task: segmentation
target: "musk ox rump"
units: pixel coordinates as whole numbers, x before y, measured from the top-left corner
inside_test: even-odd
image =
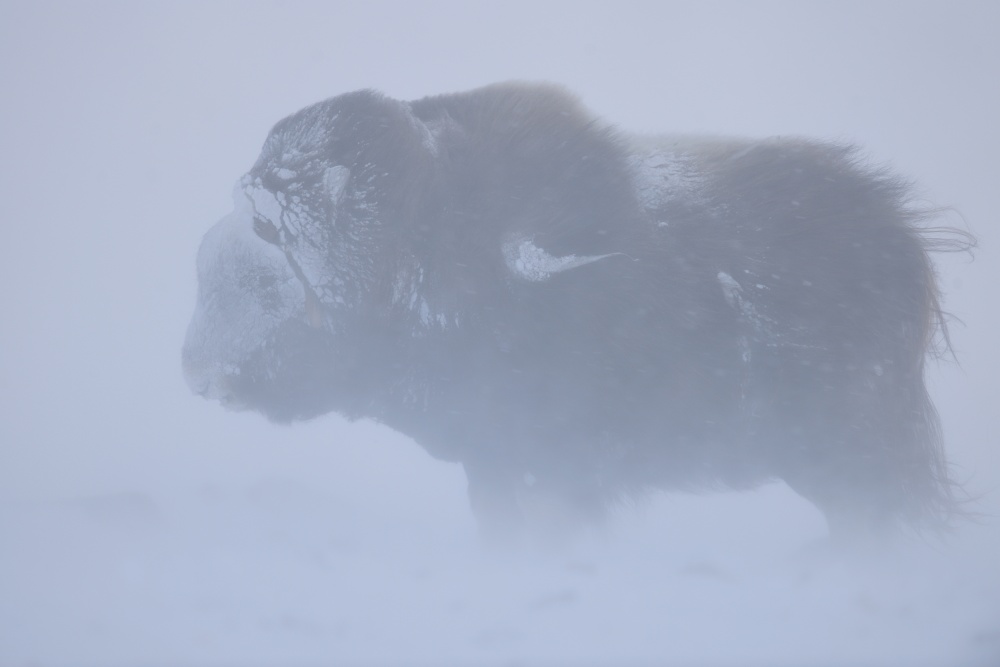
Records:
[[[377,420],[412,437],[435,457],[464,464],[474,511],[487,532],[519,533],[528,507],[559,507],[561,516],[598,519],[611,502],[652,489],[746,488],[777,477],[824,510],[835,532],[870,533],[901,525],[938,525],[954,505],[936,417],[924,384],[924,363],[942,326],[933,268],[906,183],[865,163],[854,148],[797,139],[745,140],[629,137],[600,120],[562,89],[547,85],[505,84],[405,103],[370,91],[345,94],[309,107],[279,122],[268,136],[260,157],[237,187],[235,211],[207,234],[198,255],[199,298],[184,348],[185,375],[195,392],[286,422],[331,412]]]

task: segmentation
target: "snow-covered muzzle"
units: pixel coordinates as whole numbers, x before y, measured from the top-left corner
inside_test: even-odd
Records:
[[[245,372],[248,359],[287,321],[307,317],[305,290],[289,264],[284,251],[276,245],[263,241],[254,231],[254,207],[238,188],[234,195],[235,210],[206,232],[199,249],[197,263],[199,292],[195,311],[187,332],[183,353],[185,377],[192,390],[198,394],[232,404],[231,380]]]
[[[300,180],[284,182],[282,189],[268,189],[261,177],[248,174],[241,179],[233,192],[234,210],[206,233],[198,252],[198,303],[184,342],[184,374],[192,390],[234,408],[245,407],[236,387],[249,382],[258,385],[281,375],[283,360],[270,349],[281,350],[278,339],[290,328],[304,325],[317,330],[329,330],[334,306],[346,303],[342,295],[336,293],[329,249],[333,246],[333,214],[346,186],[349,170],[335,167],[328,170],[318,189],[322,192],[310,192]],[[277,175],[287,180],[298,175],[287,169],[279,169]]]
[[[184,374],[193,391],[232,408],[256,409],[279,421],[311,417],[328,409],[323,400],[329,377],[338,377],[357,362],[357,355],[342,354],[344,337],[353,329],[377,277],[374,258],[379,249],[380,209],[372,177],[360,168],[357,174],[331,160],[327,152],[298,136],[292,147],[279,137],[270,137],[257,163],[234,188],[234,211],[206,233],[198,253],[198,301],[183,349]]]

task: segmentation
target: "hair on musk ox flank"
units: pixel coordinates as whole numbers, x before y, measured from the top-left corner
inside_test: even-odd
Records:
[[[512,83],[403,103],[369,90],[342,95],[303,109],[274,126],[256,163],[237,185],[234,212],[207,232],[198,254],[199,296],[182,355],[187,380],[196,393],[285,422],[331,412],[376,420],[410,436],[435,457],[465,465],[471,503],[482,528],[490,534],[518,535],[537,515],[596,520],[611,502],[652,489],[746,488],[779,477],[825,512],[834,534],[868,534],[899,526],[941,526],[956,508],[935,412],[924,385],[924,364],[943,328],[924,212],[912,206],[906,182],[864,163],[854,148],[797,139],[745,140],[627,136],[592,115],[571,95],[556,86]]]

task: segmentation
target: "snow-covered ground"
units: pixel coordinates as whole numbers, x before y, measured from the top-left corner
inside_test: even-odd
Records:
[[[220,482],[161,490],[136,482],[135,490],[4,506],[0,515],[6,544],[0,619],[5,664],[729,664],[992,665],[1000,652],[1000,586],[995,537],[969,528],[948,548],[919,542],[873,559],[840,558],[822,544],[823,523],[814,510],[778,485],[750,494],[665,498],[622,518],[597,538],[559,552],[486,553],[477,547],[471,522],[463,511],[463,482],[457,470],[423,461],[407,442],[397,439],[380,454],[406,464],[407,473],[384,474],[374,456],[328,477],[349,487],[340,489],[306,469],[234,479],[224,465],[212,472]],[[352,475],[367,477],[363,488],[349,484]],[[307,456],[311,463],[333,463],[331,457]]]
[[[0,5],[0,221],[0,665],[471,664],[1000,665],[1000,470],[996,327],[1000,89],[1000,9],[986,5],[878,5],[864,11],[844,7],[572,3],[495,5],[122,4]],[[947,306],[964,322],[951,332],[961,364],[935,364],[930,375],[958,478],[965,481],[982,518],[962,525],[948,542],[909,540],[883,553],[845,556],[830,552],[821,515],[779,483],[751,493],[661,496],[619,512],[603,530],[561,550],[488,553],[477,542],[460,468],[432,460],[410,440],[373,423],[348,424],[334,415],[286,429],[191,396],[180,377],[179,350],[194,301],[194,255],[200,235],[228,211],[230,186],[251,165],[272,122],[322,97],[371,85],[403,99],[511,78],[549,79],[565,83],[601,114],[631,130],[761,136],[790,133],[856,141],[919,183],[928,201],[956,207],[946,221],[969,226],[981,239],[977,261],[945,256],[940,265]]]

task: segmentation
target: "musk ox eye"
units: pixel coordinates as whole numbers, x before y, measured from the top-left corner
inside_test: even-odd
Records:
[[[263,240],[274,245],[280,245],[280,236],[279,231],[273,223],[259,216],[254,218],[253,229],[256,235]]]

